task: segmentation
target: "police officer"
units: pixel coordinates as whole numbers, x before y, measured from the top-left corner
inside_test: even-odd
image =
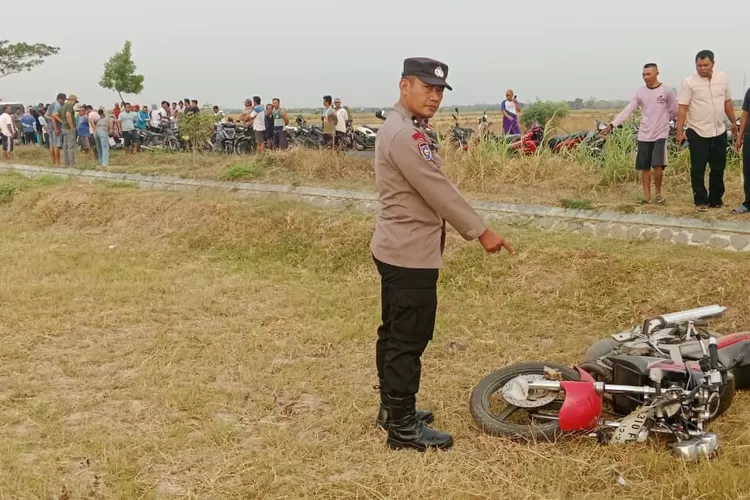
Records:
[[[410,448],[423,451],[430,447],[449,449],[453,442],[451,435],[428,427],[434,419],[432,413],[415,409],[421,374],[421,357],[433,335],[437,305],[437,283],[445,241],[445,222],[450,223],[466,241],[478,239],[485,251],[494,253],[503,249],[512,252],[510,245],[486,224],[442,171],[443,161],[423,126],[439,109],[445,88],[452,90],[446,81],[448,66],[441,62],[426,58],[409,58],[404,61],[402,77],[399,83],[400,97],[379,131],[376,142],[375,175],[379,193],[380,208],[371,242],[371,251],[381,279],[382,323],[378,329],[376,348],[376,362],[380,385],[381,403],[376,423],[388,431],[387,443],[392,448]]]

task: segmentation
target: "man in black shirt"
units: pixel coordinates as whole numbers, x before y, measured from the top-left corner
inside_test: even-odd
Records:
[[[742,109],[741,123],[735,144],[736,149],[738,153],[742,150],[744,189],[744,203],[731,212],[737,214],[746,213],[750,212],[750,149],[742,147],[745,141],[750,141],[750,128],[748,128],[748,118],[750,114],[750,89],[748,89],[744,98]]]

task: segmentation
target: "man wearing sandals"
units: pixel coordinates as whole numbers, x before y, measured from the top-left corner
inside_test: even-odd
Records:
[[[744,98],[742,108],[742,113],[740,127],[736,140],[735,147],[738,153],[742,150],[743,171],[744,191],[744,202],[737,208],[732,211],[736,214],[745,214],[750,212],[750,149],[742,147],[745,140],[750,141],[750,128],[747,127],[750,114],[750,89],[748,89]]]
[[[662,192],[663,169],[667,167],[667,143],[670,126],[670,120],[675,120],[677,111],[676,97],[672,89],[662,84],[658,79],[658,66],[654,63],[646,63],[643,68],[642,76],[646,85],[638,90],[627,107],[616,117],[604,133],[622,125],[636,109],[641,108],[642,116],[638,134],[638,143],[635,169],[642,172],[642,181],[644,193],[644,203],[651,204],[651,169],[654,169],[655,202],[660,204],[665,201]]]
[[[727,153],[727,130],[724,120],[724,114],[729,118],[734,136],[736,137],[737,127],[729,86],[729,80],[725,72],[714,70],[714,53],[709,50],[702,50],[695,56],[696,73],[684,80],[678,101],[679,105],[676,136],[676,142],[681,145],[688,138],[691,162],[691,181],[695,207],[700,212],[704,212],[711,208],[720,208],[724,205],[722,199],[725,191],[724,176]],[[710,165],[709,188],[707,193],[704,180],[706,164]]]

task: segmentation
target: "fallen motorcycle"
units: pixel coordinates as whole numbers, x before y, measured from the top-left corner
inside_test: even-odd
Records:
[[[510,438],[554,440],[566,433],[583,433],[604,443],[619,444],[644,441],[653,433],[671,437],[673,454],[687,460],[714,456],[719,448],[718,436],[707,431],[707,425],[731,407],[736,389],[750,388],[750,331],[723,336],[706,329],[708,319],[722,315],[726,307],[714,305],[659,316],[597,342],[588,349],[581,363],[573,368],[555,363],[532,362],[516,364],[491,373],[480,381],[473,389],[470,400],[471,413],[478,426],[487,433]],[[507,405],[496,412],[494,396],[499,393],[498,403]]]

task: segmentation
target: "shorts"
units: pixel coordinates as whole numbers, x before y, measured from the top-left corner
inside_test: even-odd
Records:
[[[258,130],[254,130],[254,136],[256,144],[261,144],[265,142],[265,136],[266,132],[264,130],[260,131]]]
[[[91,141],[91,137],[89,136],[79,136],[78,139],[79,144],[81,148],[81,149],[85,151],[90,149]]]
[[[54,147],[58,149],[62,149],[62,131],[58,134],[56,134],[53,130],[51,134],[50,147]]]
[[[128,131],[123,131],[123,135],[124,147],[128,148],[135,144],[139,144],[140,140],[139,134],[138,130],[132,130]]]
[[[638,141],[636,163],[635,170],[642,171],[648,171],[655,167],[661,167],[666,168],[667,164],[667,139],[660,139],[650,142]]]
[[[1,134],[0,133],[0,137],[2,141],[2,148],[4,152],[9,152],[7,153],[13,152],[14,148],[14,137]]]

